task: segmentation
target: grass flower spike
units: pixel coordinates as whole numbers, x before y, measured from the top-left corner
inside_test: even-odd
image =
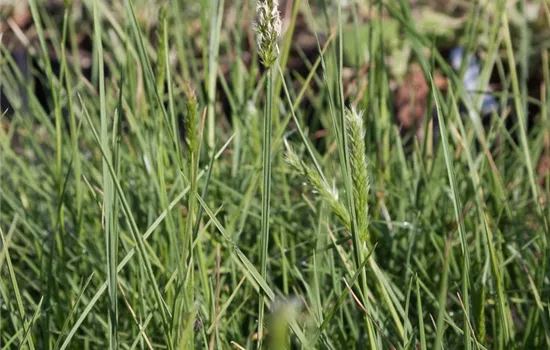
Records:
[[[359,234],[361,242],[370,248],[370,240],[368,236],[368,197],[370,185],[367,162],[364,144],[364,132],[362,112],[357,112],[354,107],[346,109],[347,129],[350,141],[349,146],[350,158],[352,173],[352,179],[355,202],[355,209],[357,216]]]
[[[337,191],[324,181],[321,177],[318,172],[313,169],[304,162],[300,158],[285,139],[285,145],[286,149],[285,156],[285,161],[302,176],[310,187],[315,191],[324,199],[327,201],[334,212],[348,228],[351,226],[349,214],[346,208],[339,200]]]
[[[198,150],[199,146],[198,123],[198,106],[195,92],[192,87],[188,83],[184,87],[184,93],[186,97],[187,101],[186,106],[186,113],[184,117],[185,133],[190,153],[195,154]]]
[[[279,51],[277,40],[281,33],[282,24],[278,7],[278,0],[259,0],[257,8],[258,18],[254,28],[257,34],[258,50],[262,63],[267,68],[271,67],[277,58]]]

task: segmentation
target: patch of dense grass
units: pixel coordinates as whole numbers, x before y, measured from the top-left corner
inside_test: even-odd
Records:
[[[537,173],[537,164],[550,139],[548,42],[534,30],[549,31],[550,15],[546,2],[537,7],[543,20],[534,27],[526,21],[529,2],[494,1],[465,7],[466,15],[453,39],[471,52],[482,52],[479,91],[496,75],[502,88],[494,94],[501,106],[488,115],[480,113],[484,94],[468,92],[462,82],[467,63],[456,73],[438,49],[445,37],[445,27],[431,32],[417,22],[406,1],[384,1],[344,6],[338,2],[293,1],[279,43],[277,61],[262,67],[252,39],[256,4],[251,1],[213,1],[115,2],[89,0],[67,5],[62,16],[48,12],[43,1],[29,0],[36,40],[19,33],[19,40],[27,41],[31,71],[21,72],[7,45],[1,44],[0,85],[11,108],[2,110],[0,169],[0,348],[61,349],[302,348],[306,349],[389,348],[541,349],[550,347],[549,210],[550,179]],[[392,82],[400,80],[395,70],[413,60],[420,66],[429,92],[422,136],[412,138],[395,124]],[[293,46],[299,18],[313,29],[314,54],[306,54]],[[83,70],[78,44],[85,35],[92,44],[91,66]],[[540,96],[530,96],[528,71],[540,72]],[[305,75],[289,67],[295,51],[307,70]],[[433,78],[437,70],[447,77],[448,84],[442,92]],[[434,17],[437,28],[446,18]]]

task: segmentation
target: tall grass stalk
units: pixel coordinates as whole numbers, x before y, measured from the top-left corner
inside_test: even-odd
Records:
[[[220,36],[224,6],[224,0],[215,0],[210,3],[214,5],[211,9],[210,35],[208,49],[208,65],[207,88],[208,107],[207,112],[208,134],[208,145],[211,150],[213,150],[215,146],[215,110],[216,88],[216,83],[218,72],[218,56],[219,52]]]
[[[195,93],[190,86],[185,86],[185,94],[187,101],[187,109],[184,120],[186,138],[188,147],[187,151],[188,163],[188,173],[191,191],[191,194],[197,192],[197,188],[199,148],[198,109]],[[194,307],[195,298],[194,293],[194,255],[193,251],[194,233],[194,229],[198,220],[197,211],[197,201],[195,195],[189,195],[187,218],[185,225],[185,235],[183,238],[185,256],[185,263],[181,268],[185,266],[189,273],[184,281],[185,296],[187,309],[188,314]],[[184,347],[190,349],[194,348],[193,332],[189,334],[189,339],[179,339],[184,342]]]
[[[342,171],[350,215],[350,227],[353,240],[354,260],[356,268],[359,269],[360,265],[363,260],[364,245],[361,241],[356,208],[356,199],[354,195],[352,172],[355,171],[351,168],[349,140],[345,103],[343,84],[343,48],[344,44],[342,12],[342,2],[339,0],[337,8],[338,32],[337,69],[336,68],[338,105],[339,106],[338,117],[333,114],[335,128],[337,133],[339,156]],[[374,328],[369,312],[369,306],[367,280],[367,275],[364,269],[361,272],[361,277],[360,286],[362,294],[362,301],[366,310],[364,317],[369,345],[372,350],[378,347],[376,334]]]
[[[94,22],[94,31],[95,43],[98,66],[100,109],[100,128],[101,132],[100,137],[102,147],[106,153],[103,160],[102,169],[103,191],[103,203],[105,242],[107,261],[109,308],[108,314],[109,320],[109,349],[114,350],[118,348],[117,336],[117,320],[118,316],[117,297],[118,299],[117,273],[116,269],[117,263],[117,257],[118,237],[116,229],[115,204],[115,196],[112,179],[109,173],[108,162],[113,157],[110,148],[108,129],[109,125],[107,119],[105,90],[103,50],[102,37],[102,29],[96,3],[94,2],[93,12]]]
[[[274,64],[277,60],[279,55],[278,39],[281,33],[281,21],[277,0],[259,0],[257,7],[258,17],[255,26],[258,44],[258,52],[263,65],[266,69],[266,103],[264,107],[262,158],[262,201],[261,224],[260,253],[260,275],[265,278],[267,275],[267,267],[270,227],[270,207],[271,185],[271,149],[273,102],[273,74]],[[258,348],[262,348],[263,344],[264,310],[264,295],[260,292],[258,318]]]
[[[516,61],[514,55],[509,24],[506,11],[502,11],[502,19],[504,35],[504,42],[510,70],[514,104],[517,115],[517,120],[520,133],[519,132],[521,147],[523,152],[525,164],[532,194],[532,199],[536,206],[540,221],[544,228],[546,235],[541,235],[541,241],[544,247],[548,246],[548,236],[549,232],[548,219],[544,214],[539,198],[539,188],[536,182],[531,152],[529,147],[527,131],[526,108],[527,101],[521,101],[522,92],[515,64]]]
[[[263,163],[262,167],[263,171],[262,194],[262,207],[260,249],[260,274],[265,278],[267,275],[267,268],[270,222],[270,203],[271,181],[271,138],[272,116],[272,83],[272,70],[268,69],[266,73],[267,77],[266,82],[267,87],[266,92],[266,101],[263,126],[264,133],[263,140]],[[262,348],[263,334],[264,310],[264,298],[263,293],[260,296],[258,318],[258,348]]]
[[[440,99],[438,92],[432,77],[430,81],[432,92],[436,106],[439,123],[440,134],[445,161],[452,197],[454,212],[460,238],[462,259],[462,289],[464,305],[464,348],[468,350],[471,349],[471,335],[469,323],[470,315],[470,276],[470,262],[466,232],[462,217],[462,205],[457,186],[455,173],[450,150],[446,123],[443,117],[443,113],[440,107]],[[441,348],[443,339],[437,336],[435,348]],[[443,332],[438,329],[439,334],[442,338]],[[437,327],[442,328],[442,323]],[[443,322],[439,318],[437,322]],[[443,304],[439,306],[443,309]]]
[[[46,72],[47,81],[53,102],[54,107],[55,127],[55,178],[57,193],[57,199],[58,203],[56,212],[57,216],[56,221],[59,225],[54,230],[54,237],[50,238],[50,251],[47,264],[49,271],[45,285],[46,290],[44,303],[46,308],[50,307],[51,292],[53,292],[55,280],[53,276],[54,272],[53,265],[55,250],[63,257],[64,246],[63,241],[65,234],[65,224],[63,198],[63,135],[62,131],[63,127],[63,121],[58,91],[59,87],[59,82],[53,71],[42,23],[42,19],[39,10],[38,6],[35,0],[31,0],[29,3],[32,16],[36,24],[36,29],[38,36],[42,53],[42,57]],[[50,344],[50,337],[49,326],[51,314],[48,313],[42,320],[43,336],[43,340],[46,344]]]
[[[63,23],[63,35],[61,53],[61,71],[65,73],[63,75],[64,86],[68,97],[67,102],[67,110],[69,117],[69,126],[71,141],[72,156],[71,163],[74,170],[74,177],[76,192],[76,224],[77,236],[79,236],[81,232],[82,214],[82,208],[83,194],[81,188],[81,179],[82,175],[80,156],[78,150],[78,127],[76,118],[76,114],[74,109],[72,84],[70,68],[67,61],[66,46],[67,36],[74,37],[74,32],[70,29],[73,29],[71,25],[72,14],[70,5],[72,4],[68,2],[68,4],[64,12]]]

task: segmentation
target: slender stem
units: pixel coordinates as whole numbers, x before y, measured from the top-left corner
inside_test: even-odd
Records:
[[[208,107],[207,112],[208,134],[208,145],[210,150],[214,149],[215,144],[215,120],[214,107],[216,96],[216,80],[218,72],[217,71],[219,48],[221,25],[221,18],[224,6],[224,0],[220,0],[212,2],[218,6],[212,6],[212,17],[210,37],[210,44],[208,48],[208,72],[207,89]]]
[[[117,264],[117,247],[118,239],[115,228],[114,203],[115,203],[114,186],[109,170],[108,162],[112,160],[112,155],[109,144],[108,125],[108,121],[106,111],[106,94],[105,90],[102,33],[102,29],[96,2],[93,7],[94,34],[98,60],[98,75],[100,111],[100,138],[101,146],[106,152],[105,156],[102,161],[102,176],[104,199],[103,197],[104,213],[105,246],[107,258],[108,291],[109,299],[109,307],[108,311],[109,323],[109,349],[118,349],[117,308],[117,287],[118,281],[116,268]]]
[[[269,235],[270,199],[271,173],[271,149],[272,115],[273,81],[272,83],[273,74],[272,69],[268,67],[266,81],[267,87],[267,91],[265,113],[263,128],[264,132],[263,147],[263,184],[262,201],[261,246],[261,262],[260,273],[264,279],[267,275],[267,262]],[[264,295],[261,293],[259,301],[258,336],[258,348],[262,347],[264,312]]]
[[[197,201],[196,196],[192,195],[189,197],[188,208],[188,215],[185,230],[185,237],[184,241],[186,246],[187,254],[185,267],[189,269],[189,273],[188,278],[185,279],[184,284],[185,293],[184,300],[187,312],[191,312],[193,308],[195,298],[194,291],[194,257],[193,250],[194,230],[195,222],[199,220],[197,213]],[[197,192],[197,179],[198,175],[197,160],[198,153],[194,150],[190,153],[189,170],[191,193]],[[194,334],[191,332],[186,339],[181,339],[184,349],[194,349]]]
[[[340,120],[335,122],[339,139],[339,147],[340,161],[343,174],[350,215],[351,231],[353,239],[354,253],[354,260],[357,269],[361,269],[361,282],[360,286],[363,298],[363,302],[366,310],[365,315],[365,323],[370,349],[377,349],[376,338],[373,323],[368,314],[369,308],[367,277],[365,269],[360,267],[363,257],[363,246],[360,242],[357,221],[357,214],[355,208],[355,201],[353,191],[350,160],[348,152],[349,148],[348,136],[346,132],[345,101],[343,87],[343,34],[342,11],[341,0],[338,3],[338,31],[337,72],[337,82]]]

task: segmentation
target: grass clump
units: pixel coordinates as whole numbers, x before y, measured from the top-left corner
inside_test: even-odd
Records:
[[[0,5],[3,32],[0,52],[0,349],[349,349],[544,349],[550,347],[550,288],[548,230],[550,183],[545,163],[548,153],[550,84],[547,37],[550,26],[548,4],[525,1],[475,4],[460,1],[442,2],[423,12],[416,3],[403,1],[345,2],[292,1],[292,6],[274,1],[69,1],[58,7],[30,0],[27,24]],[[476,63],[477,87],[463,85],[469,60]],[[453,65],[446,53],[459,44],[467,61]],[[485,114],[482,104],[489,93],[497,106]],[[410,130],[395,122],[408,108]],[[417,24],[429,22],[442,26],[452,16],[448,29]]]

